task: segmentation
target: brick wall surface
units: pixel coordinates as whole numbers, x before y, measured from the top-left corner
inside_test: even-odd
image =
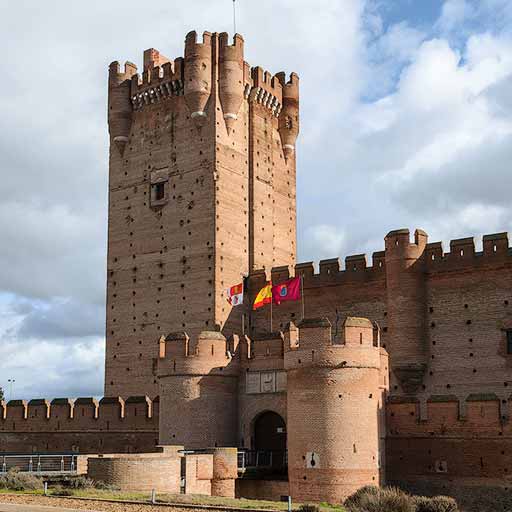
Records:
[[[102,458],[89,458],[87,476],[96,481],[100,481],[127,491],[152,491],[179,494],[180,490],[181,469],[179,457],[165,457],[160,455],[152,457],[148,456],[116,456],[100,457]]]
[[[39,400],[2,403],[0,418],[0,452],[32,453],[65,452],[85,453],[156,452],[158,441],[159,401],[152,401],[145,397],[130,397],[126,402],[118,397],[107,397],[97,401],[91,398],[79,398],[75,400],[55,399],[51,403]]]
[[[289,485],[288,481],[274,480],[256,480],[243,478],[236,481],[236,494],[237,498],[255,499],[279,501],[281,498],[289,495]]]

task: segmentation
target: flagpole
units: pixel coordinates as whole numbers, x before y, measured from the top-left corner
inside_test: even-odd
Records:
[[[273,305],[273,300],[271,300],[270,305],[270,333],[274,332],[273,331],[273,308],[272,303]]]
[[[234,32],[232,33],[236,34],[236,0],[233,0],[233,20]]]
[[[305,317],[305,313],[304,296],[303,275],[301,275],[301,289],[302,307],[302,319],[303,321]]]

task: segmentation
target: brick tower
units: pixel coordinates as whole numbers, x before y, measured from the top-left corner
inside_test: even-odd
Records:
[[[184,57],[172,61],[153,49],[145,51],[143,73],[139,76],[135,65],[127,62],[122,70],[117,61],[110,64],[108,112],[110,150],[105,394],[127,396],[144,394],[157,395],[156,370],[158,339],[169,332],[186,331],[192,340],[199,332],[221,330],[227,335],[240,326],[241,314],[227,304],[224,289],[237,283],[252,269],[296,263],[295,143],[298,133],[298,76],[294,74],[287,80],[283,72],[274,76],[258,67],[252,69],[244,60],[244,40],[238,33],[230,42],[227,34],[204,34],[200,42],[195,31],[186,36]]]
[[[303,502],[314,501],[326,501],[330,503],[339,503],[349,495],[365,485],[381,485],[384,481],[383,467],[385,428],[384,407],[385,397],[388,386],[388,354],[374,338],[373,326],[369,319],[349,317],[344,322],[342,343],[334,342],[329,319],[306,319],[299,325],[300,341],[285,352],[284,363],[288,378],[287,409],[288,441],[288,460],[290,493],[295,500]]]

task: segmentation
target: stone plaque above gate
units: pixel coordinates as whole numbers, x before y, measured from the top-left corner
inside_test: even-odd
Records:
[[[281,370],[270,370],[268,371],[255,371],[246,373],[246,393],[249,394],[275,393],[284,392],[286,391],[287,376],[285,371]]]

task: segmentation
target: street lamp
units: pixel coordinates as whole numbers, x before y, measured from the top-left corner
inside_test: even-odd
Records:
[[[16,382],[15,379],[8,379],[9,386],[10,390],[9,395],[9,400],[12,400],[13,395],[13,391],[14,383]]]

